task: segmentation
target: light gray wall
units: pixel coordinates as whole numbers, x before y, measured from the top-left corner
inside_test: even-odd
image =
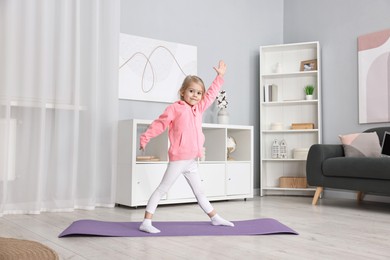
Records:
[[[390,1],[386,0],[296,0],[284,2],[284,43],[311,41],[319,41],[322,48],[321,56],[322,60],[323,143],[339,143],[338,135],[348,133],[359,132],[372,127],[388,125],[390,123],[378,124],[358,124],[358,75],[357,42],[358,36],[385,29],[390,28]]]
[[[193,45],[198,47],[198,74],[208,85],[214,79],[215,73],[212,68],[222,58],[228,65],[224,88],[226,90],[229,103],[230,124],[254,125],[255,149],[254,187],[259,188],[259,93],[258,89],[259,81],[259,45],[279,44],[283,42],[283,0],[196,0],[191,1],[179,0],[121,0],[121,32],[129,34],[167,41]],[[135,118],[144,119],[156,119],[168,104],[161,103],[121,100],[119,104],[119,119]],[[203,122],[216,123],[216,110],[213,106],[205,115]]]

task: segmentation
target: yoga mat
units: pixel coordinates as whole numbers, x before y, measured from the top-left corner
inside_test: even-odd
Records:
[[[153,225],[162,231],[160,233],[154,234],[143,232],[138,229],[141,223],[142,222],[114,222],[91,220],[79,220],[74,222],[59,235],[59,237],[76,236],[97,236],[120,237],[148,237],[171,236],[232,236],[255,235],[284,234],[293,234],[298,235],[298,233],[276,220],[271,218],[262,218],[264,219],[259,219],[236,221],[232,221],[235,225],[235,227],[222,226],[213,226],[210,221],[173,221],[165,222],[153,221]]]

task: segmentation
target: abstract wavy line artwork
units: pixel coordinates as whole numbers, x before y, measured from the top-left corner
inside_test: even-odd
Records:
[[[380,31],[358,37],[358,52],[359,74],[359,123],[369,123],[390,122],[390,29]]]
[[[186,75],[193,75],[197,73],[197,48],[193,46],[175,43],[135,36],[121,33],[120,37],[119,60],[119,99],[137,100],[172,103],[179,99],[178,92],[182,82]]]

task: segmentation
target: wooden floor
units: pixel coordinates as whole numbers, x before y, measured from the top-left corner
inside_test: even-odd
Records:
[[[107,259],[111,260],[128,259],[267,259],[390,259],[390,205],[386,203],[372,202],[364,202],[358,203],[354,200],[338,199],[321,199],[316,207],[311,205],[311,197],[290,197],[268,196],[266,197],[256,197],[247,201],[239,200],[212,203],[221,216],[230,220],[241,220],[257,218],[274,218],[297,231],[299,235],[236,236],[224,237],[167,237],[145,238],[80,237],[58,238],[57,236],[73,221],[81,219],[92,219],[112,221],[139,221],[143,218],[144,208],[133,209],[120,207],[112,208],[99,208],[93,211],[79,210],[69,213],[43,213],[39,215],[7,215],[0,218],[0,236],[39,241],[58,252],[61,259]],[[157,211],[154,220],[209,220],[196,204],[188,204],[172,206],[160,206]]]

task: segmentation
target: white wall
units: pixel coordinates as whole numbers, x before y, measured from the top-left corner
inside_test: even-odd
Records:
[[[323,143],[338,143],[337,134],[362,131],[368,128],[388,124],[371,124],[359,125],[358,120],[358,84],[357,37],[364,34],[390,28],[390,0],[298,0],[291,1],[277,0],[212,0],[187,1],[179,0],[147,0],[143,1],[129,0],[121,0],[121,32],[130,34],[198,46],[198,75],[209,83],[215,75],[212,68],[219,59],[224,59],[228,65],[225,88],[228,92],[230,120],[234,124],[247,124],[255,126],[255,188],[259,187],[259,137],[258,47],[263,45],[309,41],[320,41],[322,51]],[[155,119],[168,104],[121,100],[119,106],[119,119],[136,118]],[[204,122],[216,122],[215,112],[212,108],[205,116]]]
[[[358,124],[358,69],[357,38],[361,35],[390,28],[390,1],[386,0],[296,0],[292,1],[285,1],[284,18],[284,43],[318,40],[322,47],[322,71],[323,139],[323,143],[339,143],[338,136],[340,134],[355,132],[360,132],[366,129],[378,126],[389,126],[390,123],[376,124]],[[325,197],[330,198],[334,197],[355,199],[356,193],[349,191],[326,189]],[[389,197],[380,197],[372,195],[368,195],[365,200],[383,201],[389,202]]]
[[[259,188],[259,93],[258,89],[259,79],[259,56],[258,49],[260,45],[278,44],[283,42],[283,0],[198,0],[194,1],[174,0],[121,0],[121,32],[129,34],[198,46],[198,74],[208,85],[216,75],[212,68],[220,59],[224,59],[228,66],[224,88],[227,92],[229,102],[230,124],[254,125],[255,131],[255,187]],[[121,100],[119,106],[119,119],[126,119],[131,118],[154,119],[161,113],[168,104],[146,102]],[[215,109],[207,112],[204,118],[204,122],[216,123]]]
[[[322,75],[323,119],[323,143],[339,143],[338,135],[353,132],[359,132],[372,127],[388,125],[390,123],[378,124],[358,124],[358,71],[357,48],[357,38],[361,35],[390,28],[390,1],[386,0],[296,0],[292,1],[285,1],[284,12],[284,43],[307,41],[319,41],[322,47]]]

